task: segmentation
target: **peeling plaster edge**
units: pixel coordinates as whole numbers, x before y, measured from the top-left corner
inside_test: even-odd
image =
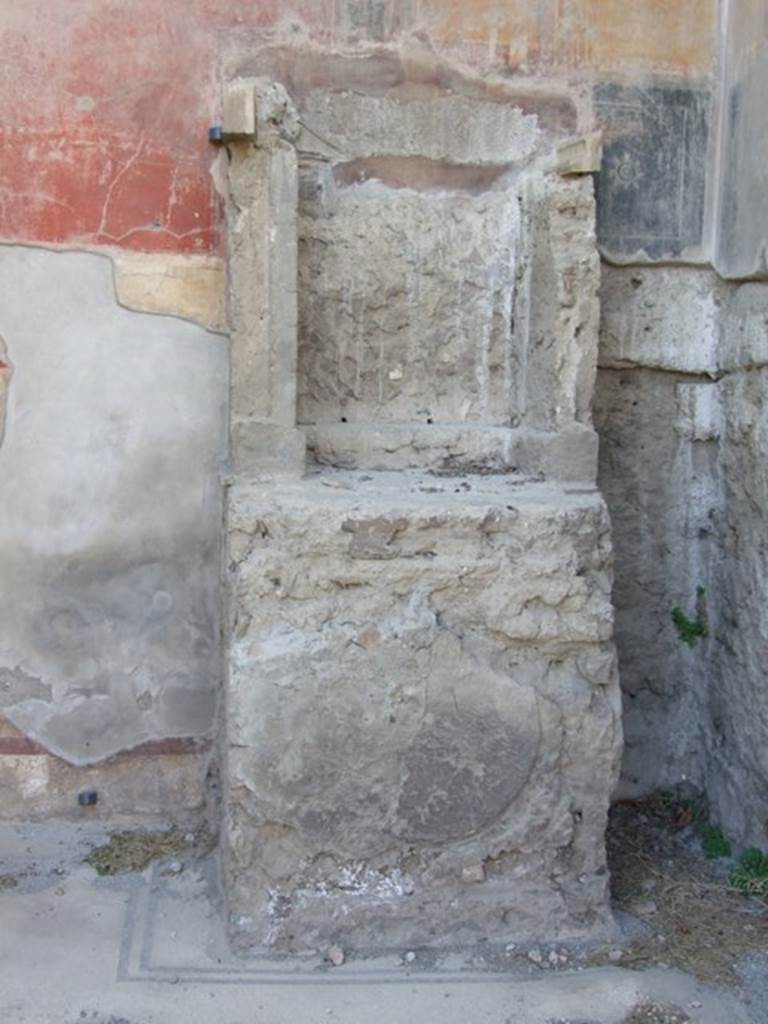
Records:
[[[61,254],[78,253],[95,256],[109,262],[110,267],[115,305],[129,312],[147,316],[167,318],[190,324],[217,338],[229,339],[229,330],[216,328],[200,320],[177,313],[145,310],[125,304],[119,297],[117,278],[117,262],[122,250],[113,247],[97,246],[89,246],[85,244],[47,243],[19,240],[0,239],[0,249],[11,249],[20,248]],[[162,253],[144,253],[144,255],[155,257],[165,255]],[[140,251],[129,250],[132,254],[143,255]],[[171,254],[175,255],[190,255],[188,254]]]
[[[138,756],[169,756],[207,754],[212,748],[211,738],[185,737],[171,737],[146,741],[134,746],[116,752],[94,761],[82,762],[74,762],[49,749],[37,741],[27,736],[22,735],[14,736],[0,736],[0,757],[11,756],[35,756],[44,755],[64,762],[75,768],[90,768],[113,763],[119,759]]]
[[[627,360],[622,362],[607,360],[597,364],[598,371],[609,371],[617,373],[643,371],[668,374],[677,377],[694,381],[711,382],[715,383],[736,375],[762,371],[768,369],[768,361],[759,361],[737,365],[721,367],[717,369],[694,369],[678,368],[668,365]]]

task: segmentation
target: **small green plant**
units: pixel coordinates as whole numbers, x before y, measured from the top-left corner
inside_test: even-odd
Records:
[[[706,611],[706,592],[704,587],[700,585],[696,589],[696,617],[692,619],[678,606],[672,608],[671,617],[679,637],[688,647],[694,647],[698,639],[706,638],[709,634]]]
[[[709,859],[715,859],[727,857],[731,856],[731,847],[729,841],[720,827],[712,825],[705,825],[702,830],[702,845],[705,856]]]
[[[703,609],[699,610],[695,619],[691,619],[677,606],[672,609],[671,617],[680,639],[690,647],[694,647],[698,639],[708,637],[709,631]],[[701,600],[704,595],[704,588],[700,587],[696,591]]]
[[[746,849],[741,856],[737,865],[731,872],[729,879],[731,886],[746,896],[755,896],[762,899],[768,899],[768,854],[754,847]]]

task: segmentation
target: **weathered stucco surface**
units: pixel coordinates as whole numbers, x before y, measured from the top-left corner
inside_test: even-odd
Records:
[[[598,313],[591,284],[597,265],[592,224],[594,197],[583,181],[527,174],[532,164],[545,165],[562,134],[545,129],[537,113],[522,115],[515,92],[471,100],[440,91],[430,105],[404,97],[380,102],[374,134],[366,117],[371,97],[318,90],[309,93],[299,111],[303,125],[322,112],[323,153],[300,152],[298,417],[315,460],[334,465],[389,469],[430,465],[447,470],[482,465],[531,477],[584,479],[594,475],[595,446],[588,415],[595,370],[595,348],[579,339],[595,335]],[[405,142],[395,110],[399,105],[404,119],[418,127]],[[447,116],[470,127],[453,135],[446,129]],[[350,126],[361,125],[362,140],[352,143]],[[498,133],[502,115],[509,123],[506,134]],[[338,102],[345,118],[330,114]],[[467,140],[485,140],[475,150]]]
[[[508,176],[479,195],[390,187],[376,180],[337,190],[324,179],[312,181],[317,201],[303,204],[300,228],[299,294],[300,298],[299,422],[320,425],[344,421],[357,426],[481,424],[552,432],[588,420],[596,354],[578,338],[597,329],[597,308],[588,284],[597,267],[593,235],[579,233],[582,221],[593,216],[592,193],[578,181],[553,183]]]
[[[427,474],[326,474],[276,486],[236,485],[230,506],[231,640],[225,797],[228,901],[239,940],[299,949],[342,938],[357,945],[405,942],[450,943],[475,938],[589,934],[608,926],[603,828],[618,765],[621,730],[610,605],[611,559],[608,520],[597,492],[542,485],[517,486],[508,476],[437,479]]]
[[[344,417],[351,423],[378,421],[436,423],[453,422],[458,409],[461,419],[506,425],[520,417],[511,381],[520,376],[519,361],[525,356],[508,343],[521,242],[520,203],[515,191],[501,191],[475,196],[438,193],[423,195],[409,189],[398,195],[381,183],[372,181],[331,196],[302,219],[300,297],[302,315],[300,420],[307,422]],[[318,185],[318,192],[331,188],[327,182]]]
[[[765,272],[766,207],[759,140],[765,133],[765,5],[758,0],[730,0],[719,30],[716,0],[540,0],[331,0],[253,3],[151,0],[65,4],[28,0],[3,12],[0,105],[0,238],[25,243],[110,246],[118,303],[162,316],[142,317],[117,309],[105,261],[92,256],[3,249],[0,291],[0,434],[6,404],[8,428],[0,454],[4,499],[1,505],[5,684],[0,696],[23,731],[0,725],[0,814],[65,813],[81,781],[97,777],[121,807],[189,806],[188,775],[175,776],[169,760],[134,761],[135,786],[111,763],[78,770],[37,751],[37,739],[79,764],[103,752],[207,727],[218,670],[209,638],[215,634],[216,527],[208,496],[216,494],[225,384],[224,343],[174,316],[222,329],[224,286],[215,190],[223,161],[208,146],[207,128],[219,118],[218,82],[256,66],[285,82],[301,109],[301,211],[308,249],[349,239],[329,222],[408,197],[417,223],[402,218],[401,241],[413,258],[400,278],[371,275],[365,236],[338,253],[337,296],[304,278],[302,327],[305,432],[310,451],[322,463],[383,469],[430,464],[441,472],[503,468],[514,478],[587,479],[594,471],[595,437],[586,415],[594,356],[586,351],[580,405],[553,403],[547,307],[568,311],[560,301],[527,310],[523,280],[510,289],[504,275],[527,246],[525,223],[496,192],[537,147],[536,134],[604,130],[605,164],[598,178],[598,236],[609,258],[645,262],[627,270],[606,265],[597,410],[602,441],[601,480],[615,526],[617,627],[627,711],[626,794],[690,779],[706,786],[733,837],[766,847],[763,588],[764,284],[727,288],[702,264],[709,259],[726,278]],[[434,225],[461,208],[478,210],[492,195],[516,224],[515,250],[505,242],[476,276],[499,272],[495,302],[459,301],[445,278],[420,276],[420,293],[454,316],[442,347],[429,321],[421,320],[430,361],[402,326],[404,303],[377,307],[378,290],[416,288],[420,245],[435,259]],[[516,353],[524,324],[540,327],[523,387],[479,402],[483,362],[461,347],[460,334],[489,328],[496,354],[512,290]],[[275,465],[301,462],[304,439],[276,424],[256,444],[246,430],[232,433],[247,458],[272,452]],[[711,636],[688,649],[670,623],[675,605],[691,616],[706,611]],[[357,358],[356,311],[365,306],[380,341]],[[546,253],[534,274],[552,294],[568,268],[548,265]],[[414,400],[421,386],[456,422],[442,422]],[[464,416],[446,400],[464,388],[471,403]],[[702,263],[701,270],[652,264],[682,258]],[[557,404],[573,426],[549,430]],[[381,425],[395,407],[417,420]],[[451,226],[447,244],[464,244],[463,228]],[[570,322],[582,335],[593,308]],[[447,385],[440,354],[449,354]]]
[[[227,370],[226,341],[182,320],[129,313],[116,304],[110,260],[96,255],[7,246],[0,248],[0,329],[13,367],[0,462],[4,498],[0,506],[0,713],[31,738],[72,764],[87,764],[155,738],[205,736],[211,731],[219,666],[218,560],[221,506],[217,472],[224,453]]]
[[[708,792],[714,815],[737,845],[765,846],[768,837],[766,791],[766,706],[763,667],[766,628],[763,614],[765,473],[763,468],[766,419],[763,394],[768,338],[765,314],[768,287],[763,283],[731,284],[704,268],[603,268],[601,368],[596,395],[596,422],[601,434],[601,483],[612,517],[616,555],[616,627],[625,704],[625,751],[622,792],[628,796],[689,781]],[[676,630],[671,614],[675,607],[705,625],[709,634],[688,647]]]
[[[765,659],[768,648],[768,625],[765,582],[768,577],[765,518],[768,489],[765,454],[768,441],[768,410],[766,403],[768,344],[768,283],[754,283],[729,288],[723,311],[721,342],[724,375],[719,385],[722,428],[719,466],[723,499],[721,550],[714,570],[716,610],[709,699],[707,784],[723,826],[742,844],[768,848],[768,702],[765,683]]]
[[[360,947],[404,942],[442,945],[473,938],[592,935],[610,928],[603,828],[621,751],[619,694],[612,641],[609,521],[596,486],[590,407],[596,359],[598,265],[591,180],[553,172],[553,136],[520,110],[505,116],[522,130],[495,139],[499,111],[482,99],[458,103],[478,121],[471,130],[505,148],[503,174],[478,178],[486,152],[473,161],[460,131],[454,156],[450,134],[404,96],[402,119],[389,110],[362,140],[365,174],[346,176],[348,140],[367,99],[326,89],[312,109],[325,111],[326,156],[304,157],[299,190],[284,128],[305,119],[286,102],[267,125],[254,112],[275,90],[257,75],[225,86],[223,134],[232,141],[227,173],[233,327],[234,480],[228,489],[228,654],[223,803],[225,895],[237,943],[303,950],[334,940]],[[309,466],[275,462],[275,441],[297,418],[308,439]],[[474,186],[446,185],[444,173],[464,169]],[[424,133],[400,132],[409,118],[425,122]],[[512,463],[523,436],[529,446],[525,460]],[[259,363],[258,388],[245,384]],[[254,439],[242,458],[244,432]],[[266,259],[262,238],[274,240]]]
[[[716,0],[648,0],[632,5],[609,0],[440,0],[263,0],[245,5],[237,0],[184,0],[128,0],[106,5],[100,0],[53,4],[46,0],[29,0],[6,11],[0,29],[4,57],[0,95],[0,159],[4,183],[0,201],[0,238],[24,241],[112,245],[141,251],[210,252],[218,245],[206,128],[216,119],[219,61],[228,51],[253,52],[255,38],[350,50],[371,43],[402,53],[399,76],[389,86],[401,84],[410,69],[415,92],[426,84],[413,51],[431,54],[446,85],[451,84],[452,63],[490,73],[502,82],[512,76],[539,81],[543,92],[552,78],[576,84],[597,77],[705,77],[711,68],[717,28]],[[349,68],[348,89],[369,80],[383,61],[376,55]],[[327,76],[333,62],[323,53],[312,68],[314,75]]]

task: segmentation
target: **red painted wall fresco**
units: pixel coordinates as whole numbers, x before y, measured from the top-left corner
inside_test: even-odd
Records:
[[[630,8],[613,0],[410,0],[5,0],[0,15],[0,240],[90,245],[113,245],[148,251],[209,252],[217,248],[217,213],[210,175],[212,156],[206,131],[216,117],[221,40],[233,34],[276,28],[295,20],[317,41],[384,40],[422,29],[433,40],[450,47],[461,45],[467,60],[489,60],[507,73],[533,71],[537,61],[564,65],[630,63],[681,73],[708,64],[715,0],[647,0]]]
[[[209,170],[212,158],[206,130],[217,114],[217,43],[222,32],[270,26],[293,14],[321,32],[329,17],[324,0],[290,5],[272,0],[25,0],[3,5],[0,30],[0,239],[61,243],[106,244],[151,251],[206,252],[215,247],[215,210]]]

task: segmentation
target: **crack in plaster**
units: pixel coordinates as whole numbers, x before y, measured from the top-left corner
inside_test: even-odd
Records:
[[[10,381],[12,376],[13,370],[8,353],[7,344],[1,335],[0,338],[0,445],[2,445],[5,433],[6,413]]]

